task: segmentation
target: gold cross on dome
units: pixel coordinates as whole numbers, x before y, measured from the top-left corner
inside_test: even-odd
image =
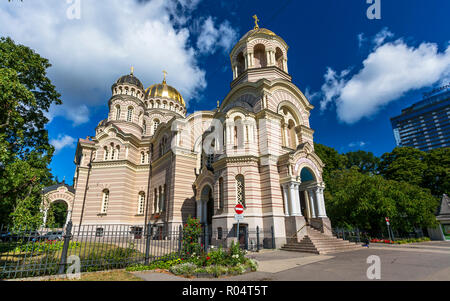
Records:
[[[131,73],[129,74],[134,75],[134,68],[132,65],[131,69]]]
[[[254,29],[257,30],[255,29],[259,29],[258,21],[259,22],[260,21],[257,16],[256,13],[253,17],[255,21],[255,25]]]
[[[164,70],[163,72],[164,76],[163,83],[166,83],[166,76],[168,73],[168,72]]]

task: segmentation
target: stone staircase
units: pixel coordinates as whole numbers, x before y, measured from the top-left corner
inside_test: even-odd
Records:
[[[353,243],[346,240],[340,239],[334,236],[326,235],[320,232],[309,226],[305,226],[307,227],[307,233],[304,237],[300,242],[290,242],[284,245],[281,250],[289,251],[304,252],[319,254],[327,254],[362,249],[361,244]]]

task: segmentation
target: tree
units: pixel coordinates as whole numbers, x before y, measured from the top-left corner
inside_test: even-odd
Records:
[[[321,144],[315,143],[314,146],[314,151],[319,157],[325,165],[322,176],[326,185],[328,185],[331,173],[336,170],[341,170],[345,169],[347,162],[347,158],[343,155],[339,154],[335,149]]]
[[[334,171],[331,175],[330,189],[334,192],[328,196],[327,205],[328,215],[335,225],[341,227],[356,228],[367,230],[376,235],[385,229],[385,217],[390,217],[393,229],[406,233],[413,231],[415,227],[432,227],[436,225],[435,212],[438,202],[431,194],[429,190],[403,182],[385,179],[379,175],[372,175],[360,173],[357,167],[341,171]]]
[[[357,166],[360,172],[364,173],[375,174],[378,172],[378,166],[381,160],[371,152],[367,152],[360,150],[353,152],[349,152],[344,155],[347,157],[346,166],[347,168],[351,168],[353,166]]]
[[[29,224],[24,218],[31,215],[38,214],[41,201],[41,192],[43,187],[53,184],[51,173],[48,168],[54,149],[49,143],[48,136],[45,126],[49,121],[44,115],[49,109],[52,104],[61,104],[60,95],[52,84],[46,73],[46,69],[51,66],[47,59],[43,58],[26,46],[16,44],[9,38],[0,38],[0,201],[0,224],[16,223]],[[23,218],[19,218],[22,213]]]
[[[450,146],[445,148],[437,148],[430,151],[426,154],[424,162],[427,166],[423,176],[423,182],[422,186],[430,189],[433,195],[440,197],[444,194],[450,194]]]
[[[397,147],[390,153],[386,153],[382,155],[379,169],[379,173],[389,180],[401,181],[416,185],[422,186],[423,182],[423,177],[428,165],[424,161],[426,153],[415,148],[411,147]]]

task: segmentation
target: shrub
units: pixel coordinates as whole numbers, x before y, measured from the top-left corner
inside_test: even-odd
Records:
[[[201,254],[202,248],[199,242],[199,238],[202,230],[199,222],[197,219],[189,217],[186,223],[183,228],[182,251],[182,258],[187,259],[193,256]]]
[[[189,276],[193,275],[197,267],[195,264],[189,262],[181,264],[172,266],[173,267],[170,267],[169,271],[176,275],[185,275]]]

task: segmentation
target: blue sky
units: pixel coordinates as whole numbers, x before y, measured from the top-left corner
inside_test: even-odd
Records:
[[[61,94],[64,105],[51,109],[47,128],[52,142],[58,149],[51,164],[53,174],[71,184],[75,168],[73,161],[77,139],[95,134],[96,124],[107,116],[110,87],[119,76],[129,73],[131,65],[146,87],[162,80],[162,70],[168,70],[167,81],[181,92],[188,102],[188,112],[211,109],[227,95],[232,77],[228,53],[239,38],[254,26],[252,16],[257,13],[261,27],[271,29],[289,44],[288,66],[294,82],[309,98],[315,108],[312,112],[310,123],[315,132],[315,141],[335,148],[341,153],[360,149],[372,152],[378,156],[393,149],[395,145],[389,118],[399,114],[401,109],[419,100],[423,92],[448,82],[450,78],[450,22],[448,16],[450,1],[400,0],[393,1],[381,0],[381,20],[369,20],[366,14],[369,4],[364,0],[320,0],[312,1],[288,0],[270,1],[236,0],[218,1],[205,0],[99,1],[80,0],[80,19],[69,18],[67,11],[70,5],[63,1],[28,1],[24,3],[0,3],[0,36],[10,36],[17,42],[31,47],[53,63],[48,74]]]

